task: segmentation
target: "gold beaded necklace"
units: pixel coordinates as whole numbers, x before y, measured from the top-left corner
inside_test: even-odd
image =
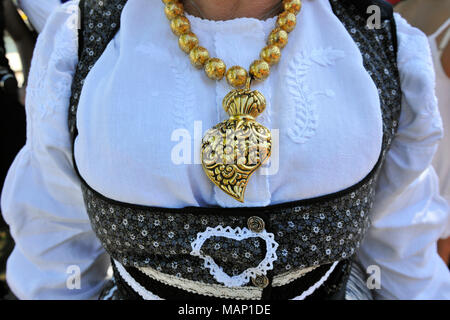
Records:
[[[270,66],[276,64],[281,56],[281,49],[286,46],[288,39],[288,33],[294,29],[296,24],[296,16],[301,8],[301,0],[283,0],[283,12],[278,15],[276,26],[269,35],[266,46],[260,51],[260,58],[252,62],[249,68],[249,72],[240,66],[233,66],[227,70],[224,62],[218,58],[211,58],[207,49],[199,45],[199,41],[195,34],[191,32],[190,23],[184,13],[183,4],[178,0],[162,0],[165,5],[165,13],[170,22],[170,26],[173,32],[178,38],[179,47],[188,54],[192,65],[198,69],[203,68],[209,78],[215,80],[221,80],[224,76],[229,84],[235,88],[224,97],[222,105],[230,117],[208,130],[202,140],[201,151],[202,166],[209,179],[223,191],[240,202],[244,202],[244,195],[250,176],[271,156],[271,132],[254,119],[265,110],[266,104],[264,96],[257,90],[250,91],[251,80],[263,81],[270,75]]]

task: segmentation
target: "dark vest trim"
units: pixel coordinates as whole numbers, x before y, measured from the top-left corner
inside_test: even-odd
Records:
[[[381,16],[381,21],[388,20],[390,21],[392,28],[392,41],[395,48],[395,57],[397,54],[397,50],[398,46],[397,41],[396,26],[393,14],[394,12],[393,7],[390,3],[385,0],[338,0],[342,3],[347,6],[353,4],[356,8],[361,16],[366,19],[371,15],[366,11],[369,6],[375,5],[379,7]]]
[[[223,298],[208,296],[189,292],[162,283],[147,276],[137,269],[132,267],[124,267],[130,275],[136,281],[147,290],[166,300],[202,300],[215,301],[223,300]],[[272,287],[270,286],[263,290],[262,300],[285,300],[292,299],[300,295],[320,280],[323,275],[327,272],[332,264],[327,264],[321,266],[298,279],[290,283],[280,287]],[[352,263],[349,259],[341,260],[321,287],[320,287],[304,300],[316,300],[329,299],[334,300],[343,299],[342,293],[349,275]],[[121,294],[129,299],[143,300],[120,276],[115,266],[114,262],[112,262],[114,274],[116,275],[116,283]]]

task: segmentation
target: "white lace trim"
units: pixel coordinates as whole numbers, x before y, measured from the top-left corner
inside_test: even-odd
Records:
[[[413,27],[398,13],[394,13],[395,20],[397,28],[398,50],[398,55],[397,63],[401,78],[402,91],[407,92],[418,85],[414,83],[420,80],[421,90],[421,102],[420,107],[411,106],[417,114],[439,118],[438,103],[435,93],[435,71],[432,59],[432,56],[428,40],[425,34],[418,29]],[[405,82],[404,78],[410,80]],[[404,100],[408,101],[408,97]]]
[[[114,261],[114,262],[120,275],[132,289],[140,295],[143,299],[148,300],[163,300],[158,296],[152,293],[139,284],[126,270],[120,263],[115,260]]]
[[[67,15],[65,22],[55,33],[50,36],[45,33],[40,35],[36,45],[35,52],[47,52],[49,48],[53,48],[50,57],[46,57],[45,54],[33,56],[27,89],[26,90],[27,94],[26,99],[27,111],[32,110],[36,110],[40,119],[52,114],[60,107],[68,107],[71,90],[72,79],[78,59],[78,20],[79,14],[78,1],[72,1],[60,6],[58,15]]]
[[[324,283],[328,278],[331,273],[332,273],[339,261],[335,261],[330,268],[322,278],[317,282],[305,291],[300,295],[290,300],[302,300],[306,298],[306,297],[310,295]]]
[[[206,30],[210,32],[229,32],[234,30],[239,31],[244,31],[248,30],[253,27],[257,26],[266,29],[270,29],[274,26],[277,16],[271,17],[264,20],[260,20],[255,18],[247,17],[243,17],[226,20],[213,20],[205,19],[195,16],[188,14],[185,15],[189,20],[191,24],[194,31],[200,29]]]
[[[193,293],[202,295],[227,299],[235,299],[256,300],[261,299],[262,293],[262,289],[255,287],[239,287],[231,288],[223,286],[223,285],[206,283],[201,281],[195,281],[163,273],[149,267],[137,268],[143,273],[149,277],[164,284]]]
[[[326,48],[315,49],[311,51],[302,51],[291,60],[288,75],[287,73],[286,81],[289,93],[292,98],[290,101],[292,105],[292,109],[295,110],[294,123],[291,124],[287,132],[292,141],[296,143],[306,143],[311,137],[315,135],[318,121],[317,108],[315,100],[317,95],[325,95],[329,97],[334,97],[334,91],[330,89],[323,91],[313,91],[309,88],[306,76],[314,64],[324,67],[328,67],[334,64],[336,60],[344,57],[344,51],[328,47]]]
[[[261,299],[262,293],[262,289],[254,287],[234,288],[230,288],[218,285],[193,281],[162,273],[148,267],[137,268],[142,272],[151,278],[161,282],[165,284],[170,285],[189,292],[228,299],[235,299],[256,300]],[[146,289],[134,280],[131,276],[120,263],[115,260],[113,260],[121,276],[133,290],[146,300],[164,300]],[[313,293],[316,290],[326,281],[337,265],[340,261],[335,261],[323,277],[300,295],[289,300],[302,300]],[[315,267],[302,269],[303,273],[300,275],[302,276],[308,272],[312,271]]]
[[[142,267],[137,269],[147,276],[164,284],[193,293],[207,296],[218,297],[228,299],[247,299],[251,300],[260,299],[262,294],[262,289],[255,287],[238,287],[230,288],[222,285],[206,283],[201,281],[195,281],[160,272],[150,267]],[[287,272],[281,275],[278,275],[273,278],[272,287],[278,287],[287,284],[303,276],[309,272],[317,268],[317,266]]]
[[[253,278],[259,275],[266,275],[266,272],[273,269],[273,262],[277,259],[276,250],[278,248],[278,244],[274,239],[274,235],[264,230],[262,232],[258,233],[253,232],[246,228],[240,228],[238,227],[234,229],[229,226],[223,228],[221,225],[214,228],[209,227],[203,232],[198,233],[196,239],[191,244],[192,248],[191,255],[201,257],[204,261],[204,267],[209,269],[211,274],[216,280],[228,287],[232,287],[241,286],[249,282],[251,278]],[[257,267],[247,269],[238,275],[230,276],[219,266],[215,262],[210,256],[206,256],[201,252],[201,248],[206,240],[213,236],[223,237],[240,241],[250,238],[260,238],[266,241],[266,257],[261,261]]]
[[[319,267],[317,266],[312,266],[314,267],[310,267],[302,269],[298,269],[290,271],[274,277],[273,280],[272,286],[275,287],[282,286],[290,283],[295,280],[299,279],[301,277]]]

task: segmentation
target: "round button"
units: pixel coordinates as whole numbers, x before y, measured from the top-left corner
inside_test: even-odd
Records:
[[[260,288],[262,289],[266,288],[269,284],[269,280],[266,276],[262,275],[259,275],[254,278],[252,278],[252,281],[255,286]]]
[[[247,224],[249,229],[254,232],[257,233],[258,233],[264,230],[265,226],[264,220],[262,218],[255,216],[251,216],[253,217],[248,218]]]

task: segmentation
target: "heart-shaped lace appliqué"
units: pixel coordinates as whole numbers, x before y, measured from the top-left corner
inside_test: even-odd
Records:
[[[268,271],[273,269],[273,263],[277,258],[276,251],[278,247],[278,243],[275,241],[273,233],[268,233],[265,229],[262,232],[256,233],[246,228],[235,228],[218,226],[214,228],[209,227],[203,232],[198,233],[196,239],[191,244],[192,248],[191,255],[199,257],[204,260],[204,267],[210,270],[210,273],[218,282],[223,284],[228,287],[238,287],[248,283],[250,279],[260,275],[266,275]],[[205,256],[201,250],[203,245],[206,240],[214,236],[217,237],[223,237],[239,241],[251,238],[260,238],[266,241],[266,257],[255,267],[246,269],[241,273],[237,275],[231,276],[224,272],[222,267],[216,264],[213,258],[208,255]]]

